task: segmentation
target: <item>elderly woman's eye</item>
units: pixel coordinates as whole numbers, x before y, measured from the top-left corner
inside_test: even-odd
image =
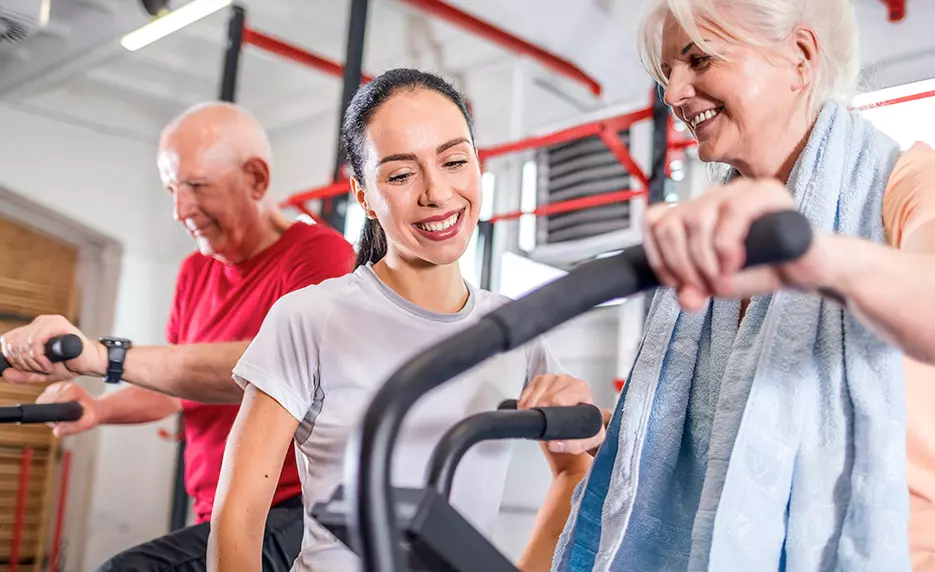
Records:
[[[690,63],[693,69],[700,69],[706,67],[711,60],[711,56],[705,55],[695,55],[690,58]]]

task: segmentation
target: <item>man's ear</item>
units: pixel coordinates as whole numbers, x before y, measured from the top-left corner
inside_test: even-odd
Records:
[[[269,166],[266,161],[258,157],[254,157],[247,160],[243,166],[243,170],[247,178],[247,181],[250,186],[251,192],[251,196],[256,200],[262,199],[266,194],[269,189],[270,181],[270,171]]]
[[[366,193],[364,188],[360,183],[356,176],[352,176],[350,179],[350,184],[352,193],[364,212],[367,218],[374,219],[376,218],[376,214],[370,207],[366,199]]]

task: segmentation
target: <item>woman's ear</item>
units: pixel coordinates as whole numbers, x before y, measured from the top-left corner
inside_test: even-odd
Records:
[[[374,219],[376,218],[376,214],[370,207],[366,199],[366,193],[364,188],[360,183],[356,176],[352,176],[350,179],[351,190],[356,200],[363,210],[367,218]]]
[[[813,83],[818,64],[819,44],[817,35],[811,28],[803,26],[797,26],[794,30],[793,37],[795,45],[797,75],[801,83],[795,86],[799,89],[803,89]]]

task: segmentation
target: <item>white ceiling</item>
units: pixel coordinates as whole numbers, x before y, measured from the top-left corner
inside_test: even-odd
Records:
[[[0,51],[0,97],[18,108],[150,141],[168,118],[193,103],[217,97],[229,12],[225,9],[134,53],[120,48],[118,37],[147,21],[144,11],[136,0],[53,0],[52,22],[47,30],[22,43],[16,50]],[[509,87],[471,90],[471,74],[512,65],[518,59],[506,50],[395,0],[370,0],[364,69],[370,73],[396,66],[415,65],[442,72],[456,80],[478,106],[490,105],[490,101],[509,103]],[[633,59],[612,21],[593,3],[576,0],[466,0],[451,3],[569,58],[583,59],[591,75],[619,76],[619,62]],[[257,114],[270,131],[337,113],[342,80],[301,66],[247,45],[241,58],[237,99]],[[344,61],[349,0],[241,0],[247,11],[248,25],[337,62]],[[573,114],[648,92],[648,85],[619,81],[601,101],[593,97],[586,89],[541,67],[531,65],[534,90],[527,90],[532,105],[558,104]]]
[[[13,49],[0,50],[0,96],[9,106],[151,142],[168,119],[189,105],[217,96],[229,11],[222,11],[134,53],[121,49],[118,37],[144,23],[147,18],[137,0],[53,0],[50,27]],[[651,84],[636,60],[634,29],[642,0],[449,0],[452,4],[575,62],[602,83],[606,95],[597,100],[584,88],[541,67],[531,65],[525,105],[540,119],[554,120],[622,102],[648,99]],[[370,0],[364,70],[372,73],[399,65],[416,65],[454,76],[479,108],[510,104],[511,85],[482,85],[472,79],[487,70],[509,68],[519,60],[504,49],[413,9],[399,0]],[[241,59],[238,100],[254,111],[273,133],[288,126],[312,123],[337,114],[342,81],[247,46]],[[884,5],[878,0],[857,0],[865,55],[886,65],[876,78],[883,84],[935,76],[935,36],[928,31],[935,18],[935,0],[909,0],[909,19],[898,26],[886,22]],[[343,61],[349,0],[240,0],[248,12],[248,25],[338,62]]]

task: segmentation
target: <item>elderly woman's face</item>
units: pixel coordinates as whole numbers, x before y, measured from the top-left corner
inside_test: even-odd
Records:
[[[765,50],[728,42],[702,27],[701,34],[725,60],[712,58],[696,47],[686,32],[670,17],[663,32],[662,69],[668,79],[664,98],[677,116],[689,126],[699,143],[698,150],[701,161],[718,161],[733,164],[751,161],[750,154],[760,152],[782,129],[793,113],[797,100],[797,77],[795,64],[790,59],[771,54],[768,58]]]

